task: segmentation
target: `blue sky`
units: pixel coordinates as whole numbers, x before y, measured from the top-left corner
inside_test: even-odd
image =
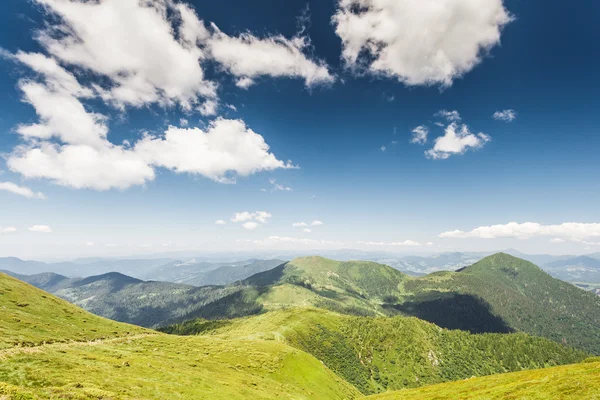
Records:
[[[600,13],[598,2],[583,1],[575,9],[555,0],[539,4],[514,0],[417,2],[408,0],[288,1],[155,2],[155,9],[141,6],[135,1],[103,1],[98,7],[67,0],[5,1],[0,8],[0,91],[0,171],[0,255],[27,258],[141,254],[180,250],[232,250],[356,248],[407,253],[514,248],[527,252],[580,253],[600,251],[598,132],[599,49],[596,24]],[[428,131],[426,143],[410,143],[417,126]],[[64,111],[63,100],[81,106],[82,115]],[[494,113],[513,110],[515,118],[494,119]],[[461,120],[439,115],[440,110],[457,111]],[[361,24],[375,19],[381,24],[364,30]],[[364,5],[363,13],[344,5],[353,3]],[[185,32],[193,32],[194,40],[185,41]],[[378,50],[366,51],[377,38]],[[52,64],[51,72],[39,69]]]

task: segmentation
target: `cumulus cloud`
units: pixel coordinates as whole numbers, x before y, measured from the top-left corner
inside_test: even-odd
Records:
[[[506,122],[510,122],[514,121],[517,117],[517,113],[514,110],[510,109],[508,110],[498,111],[493,114],[493,119],[500,121]]]
[[[219,220],[215,221],[215,224],[218,225],[226,225],[227,223],[226,221],[222,220]]]
[[[426,126],[422,125],[421,125],[412,130],[413,135],[410,141],[410,143],[423,145],[427,143],[428,138],[429,130]]]
[[[487,142],[491,141],[491,137],[484,133],[475,134],[470,131],[467,125],[460,126],[456,123],[451,123],[446,129],[444,135],[437,138],[435,140],[433,148],[425,152],[427,157],[433,159],[446,159],[453,155],[463,154],[470,149],[478,149],[484,146]]]
[[[589,238],[600,237],[600,223],[566,223],[555,225],[543,225],[539,223],[528,222],[524,223],[511,222],[503,225],[482,226],[470,231],[463,231],[459,230],[444,232],[438,236],[442,238],[481,238],[485,239],[508,238],[526,239],[534,237],[545,236],[551,236],[559,240],[564,238],[576,241],[582,241]]]
[[[231,221],[235,223],[243,223],[242,226],[245,229],[250,230],[254,230],[258,228],[261,224],[267,224],[270,219],[272,218],[272,214],[268,212],[262,211],[252,212],[245,211],[234,214],[231,218]]]
[[[435,114],[434,115],[435,117],[442,118],[450,122],[458,122],[462,119],[459,112],[455,110],[450,111],[446,110],[441,110]]]
[[[299,228],[303,227],[307,227],[308,225],[307,223],[303,222],[295,222],[297,223],[293,223],[292,226],[295,227]]]
[[[278,36],[259,38],[249,33],[234,37],[221,32],[214,24],[208,27],[187,4],[167,0],[146,1],[130,0],[106,0],[99,2],[60,0],[33,0],[51,15],[44,28],[35,34],[43,53],[1,53],[7,57],[28,67],[35,76],[21,79],[19,85],[24,101],[32,105],[38,116],[38,122],[18,125],[15,130],[26,140],[7,157],[9,168],[30,178],[44,178],[65,186],[103,190],[141,185],[154,179],[156,167],[200,175],[224,183],[234,183],[236,175],[245,176],[262,171],[293,167],[291,163],[278,160],[270,151],[263,137],[245,126],[244,121],[217,119],[206,129],[185,129],[188,121],[181,119],[180,128],[171,127],[161,136],[147,135],[136,143],[126,141],[119,146],[108,140],[108,116],[94,111],[89,104],[101,102],[123,111],[128,107],[139,107],[157,104],[170,107],[176,105],[190,113],[195,110],[204,116],[214,116],[219,112],[218,84],[205,78],[204,68],[207,63],[217,62],[223,70],[240,80],[240,86],[249,86],[251,80],[262,76],[303,78],[308,86],[334,80],[324,63],[305,55],[310,48],[309,39],[301,34],[291,39]],[[78,77],[85,78],[86,85],[81,84]]]
[[[349,67],[365,69],[370,73],[394,77],[407,85],[435,85],[450,86],[454,80],[472,70],[489,50],[500,43],[502,28],[513,19],[501,0],[338,0],[338,7],[332,20],[343,47],[342,58]]]
[[[155,178],[154,169],[137,152],[108,144],[100,148],[96,148],[85,145],[60,145],[48,143],[42,143],[32,147],[26,146],[17,148],[10,156],[7,161],[8,167],[13,171],[18,172],[27,178],[41,178],[48,179],[59,185],[80,189],[85,188],[97,190],[124,189],[134,185],[142,185]]]
[[[566,240],[559,238],[554,238],[550,240],[550,243],[558,244],[566,242],[564,241]]]
[[[243,224],[242,225],[243,228],[249,230],[254,230],[258,228],[259,224],[255,222],[251,221],[250,221]]]
[[[35,192],[29,188],[17,185],[11,182],[0,182],[0,190],[5,191],[22,196],[27,198],[38,199],[46,199],[46,197],[43,193],[39,192]]]
[[[310,224],[313,226],[321,226],[325,224],[321,221],[319,220],[315,220]]]
[[[311,233],[313,231],[309,228],[305,228],[304,227],[303,232],[307,233]]]
[[[281,77],[291,77],[304,78],[306,87],[311,87],[318,84],[328,84],[333,83],[335,79],[323,61],[313,60],[306,56],[305,52],[310,46],[310,41],[304,36],[298,35],[289,40],[281,35],[276,35],[261,39],[249,33],[244,33],[237,37],[232,37],[220,31],[216,24],[211,24],[214,33],[207,42],[211,57],[220,64],[226,71],[239,78],[236,83],[238,87],[246,89],[255,83],[255,79],[262,76]]]
[[[202,175],[219,182],[232,182],[235,180],[227,175],[231,172],[244,177],[261,171],[268,171],[281,168],[295,168],[292,164],[278,160],[270,151],[269,147],[262,136],[249,129],[242,120],[228,120],[220,118],[211,123],[206,131],[199,128],[179,128],[170,126],[163,137],[147,136],[135,145],[135,152],[150,165],[167,168],[175,171]]]
[[[53,232],[51,228],[49,226],[45,225],[35,225],[30,227],[27,229],[31,232],[42,233],[51,233]]]
[[[7,234],[14,233],[18,231],[16,227],[1,227],[0,225],[0,235],[3,234]]]

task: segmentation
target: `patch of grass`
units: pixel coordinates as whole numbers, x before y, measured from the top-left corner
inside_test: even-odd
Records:
[[[469,379],[462,381],[430,386],[418,389],[398,391],[368,397],[367,400],[416,400],[420,399],[435,400],[492,400],[496,399],[559,400],[596,400],[600,399],[600,363],[586,363],[536,370],[505,374]]]
[[[364,393],[369,394],[404,388],[409,388],[478,376],[546,367],[583,361],[587,354],[542,338],[532,337],[525,334],[494,334],[474,335],[463,331],[442,329],[432,324],[413,318],[399,317],[389,318],[355,317],[312,308],[296,308],[275,311],[256,316],[227,321],[219,325],[210,325],[201,321],[192,321],[169,328],[168,332],[185,334],[196,333],[215,336],[224,340],[262,339],[283,341],[316,357],[329,368]],[[200,324],[197,332],[192,332],[196,324]]]
[[[17,346],[29,347],[45,343],[73,341],[85,341],[117,336],[131,335],[146,332],[143,328],[117,323],[91,314],[65,301],[11,277],[0,273],[0,350]]]

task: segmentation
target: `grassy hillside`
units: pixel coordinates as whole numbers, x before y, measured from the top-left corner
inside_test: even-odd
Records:
[[[0,399],[163,399],[167,398],[194,399],[353,399],[359,397],[359,392],[308,354],[285,344],[272,341],[224,340],[213,337],[194,337],[184,338],[156,333],[97,317],[47,293],[6,275],[0,273]]]
[[[461,331],[449,331],[415,318],[376,318],[347,316],[323,310],[298,308],[276,311],[257,316],[228,321],[191,321],[163,329],[167,333],[212,335],[225,340],[273,340],[282,341],[311,354],[340,376],[366,394],[398,389],[415,387],[476,376],[552,366],[581,361],[588,356],[584,353],[545,339],[532,337],[522,334],[496,334],[474,335]]]
[[[17,346],[32,346],[44,343],[75,341],[82,341],[141,333],[146,332],[141,328],[117,323],[91,314],[65,301],[11,277],[0,273],[0,350]]]
[[[600,354],[600,298],[577,288],[572,285],[553,278],[536,266],[526,261],[504,254],[496,254],[458,272],[439,273],[407,282],[404,289],[412,295],[403,298],[394,308],[399,311],[425,319],[444,327],[468,329],[477,331],[480,327],[476,322],[482,320],[481,314],[489,310],[489,325],[497,331],[504,329],[520,331],[547,338],[583,349],[596,354]]]
[[[560,400],[600,400],[600,362],[591,362],[538,370],[498,375],[480,378],[468,379],[463,381],[430,386],[418,389],[398,391],[368,397],[367,400],[415,400],[419,399],[438,400],[473,400],[516,399],[539,400],[555,399]]]

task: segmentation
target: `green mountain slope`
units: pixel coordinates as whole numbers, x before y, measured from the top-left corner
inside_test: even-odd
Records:
[[[412,295],[401,299],[404,301],[392,307],[398,310],[428,320],[444,327],[459,328],[471,330],[473,322],[475,328],[480,328],[477,324],[478,306],[469,304],[463,299],[472,299],[474,304],[478,302],[486,306],[493,318],[490,323],[494,328],[521,331],[571,345],[600,355],[600,298],[552,277],[533,264],[505,254],[496,254],[458,272],[439,273],[407,282],[404,289]]]
[[[582,399],[593,400],[600,399],[600,362],[591,362],[545,369],[497,375],[431,386],[418,389],[398,391],[366,397],[366,400],[415,400],[420,399],[443,400],[475,400],[516,399],[539,400],[557,399],[564,400],[578,400]]]
[[[0,273],[0,398],[5,399],[222,399],[353,399],[359,397],[360,393],[308,354],[285,344],[272,341],[224,340],[211,337],[191,337],[185,338],[161,334],[100,318],[40,290],[6,275]]]
[[[0,273],[0,350],[17,346],[32,346],[44,343],[75,341],[84,341],[146,332],[141,328],[117,323],[91,314],[65,301],[22,282],[7,275]]]
[[[587,358],[586,354],[546,339],[533,337],[523,334],[497,334],[475,335],[460,331],[449,331],[415,318],[376,318],[347,316],[323,310],[298,308],[270,312],[262,315],[227,321],[191,321],[163,329],[167,333],[188,335],[195,334],[212,335],[225,340],[273,340],[282,341],[311,354],[340,376],[366,394],[398,389],[415,387],[485,375],[545,367],[577,362]]]

